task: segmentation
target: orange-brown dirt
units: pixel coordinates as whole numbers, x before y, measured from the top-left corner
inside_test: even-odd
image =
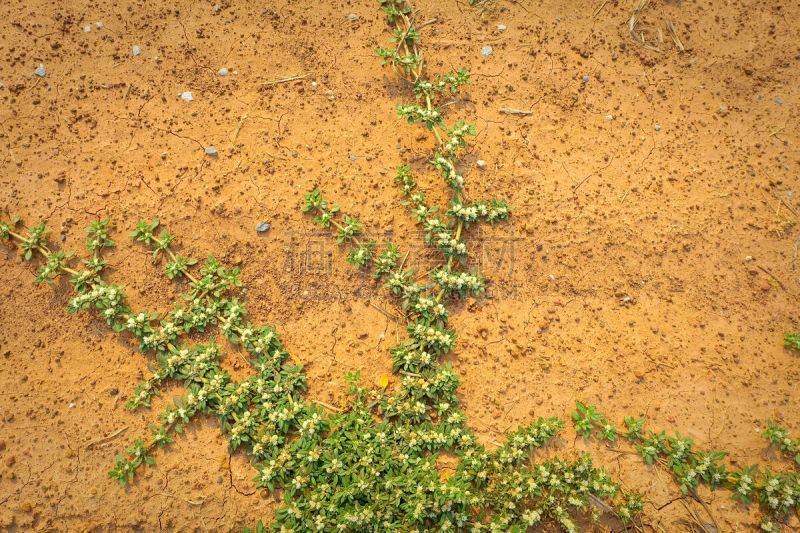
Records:
[[[576,399],[593,404],[617,421],[626,415],[646,415],[649,427],[692,437],[698,447],[726,450],[734,468],[756,463],[789,470],[759,434],[772,417],[800,436],[798,354],[782,346],[783,330],[800,330],[798,252],[798,85],[800,69],[797,4],[780,0],[652,2],[640,15],[636,30],[661,53],[646,49],[629,34],[628,22],[638,1],[498,0],[470,8],[465,1],[420,1],[418,20],[438,19],[421,30],[422,45],[431,73],[467,66],[473,82],[446,112],[446,122],[475,121],[479,133],[463,159],[470,198],[506,197],[516,208],[513,218],[471,238],[490,283],[490,295],[455,305],[451,322],[460,338],[451,360],[464,382],[460,390],[471,425],[487,444],[536,415],[568,417]],[[58,246],[81,251],[89,222],[110,216],[117,228],[110,280],[127,285],[134,308],[167,309],[185,286],[169,282],[144,248],[126,236],[137,220],[158,217],[181,242],[183,253],[240,266],[252,322],[277,325],[289,350],[305,363],[311,396],[329,403],[344,403],[344,374],[360,368],[364,383],[374,383],[390,369],[388,349],[396,340],[395,324],[370,303],[391,311],[396,306],[385,292],[344,263],[344,253],[299,211],[302,195],[318,186],[348,214],[360,215],[372,235],[390,234],[422,269],[426,254],[392,179],[394,166],[410,161],[430,197],[446,202],[440,180],[425,166],[434,142],[421,128],[397,121],[395,104],[413,99],[406,85],[381,66],[373,48],[388,41],[387,25],[375,2],[227,2],[71,2],[30,1],[0,4],[0,201],[4,220],[18,213],[29,225],[45,219]],[[229,452],[215,420],[199,419],[129,487],[121,488],[107,476],[115,457],[136,438],[144,438],[166,399],[133,414],[123,405],[149,362],[132,342],[86,314],[66,315],[70,283],[34,285],[35,265],[24,263],[16,245],[0,247],[0,531],[237,530],[275,512],[275,499],[256,490],[246,456]],[[647,497],[645,522],[658,532],[695,529],[668,473],[646,466],[640,458],[574,439],[571,428],[555,447],[562,455],[588,449],[624,484]],[[753,530],[758,522],[758,511],[732,502],[728,491],[700,492],[722,531]],[[670,19],[686,51],[679,51],[662,20]],[[501,107],[531,111],[528,115],[502,114]],[[273,225],[265,235],[254,231],[261,220]],[[38,81],[33,73],[41,62],[48,74]],[[208,144],[220,151],[216,159],[203,153]],[[297,74],[300,80],[265,84]]]

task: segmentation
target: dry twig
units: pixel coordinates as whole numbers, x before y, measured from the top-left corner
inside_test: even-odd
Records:
[[[530,111],[516,109],[510,108],[502,108],[498,110],[501,113],[513,115],[529,115],[533,113]]]
[[[306,74],[292,76],[284,78],[280,78],[261,83],[263,85],[273,85],[291,81],[302,79],[308,76],[310,74],[306,73]]]

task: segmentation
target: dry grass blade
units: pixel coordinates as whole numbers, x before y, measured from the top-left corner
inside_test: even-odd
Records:
[[[596,18],[603,9],[608,2],[608,0],[604,0],[599,6],[593,13],[592,18]]]
[[[275,79],[262,83],[262,85],[273,85],[291,81],[302,79],[307,77],[310,74],[309,73],[298,75]]]
[[[531,113],[533,112],[524,110],[509,108],[502,108],[498,110],[501,113],[513,115],[528,115],[533,114]]]
[[[245,113],[241,118],[231,138],[231,142],[235,142],[242,127],[245,121],[247,120],[249,113]]]
[[[684,507],[688,513],[694,524],[698,526],[700,530],[706,533],[720,533],[720,531],[714,524],[708,523],[701,519],[698,515],[693,509],[689,507],[684,498],[678,500]]]
[[[112,439],[129,428],[126,426],[121,428],[107,436],[102,438],[87,442],[84,448],[88,449],[97,444],[105,442]]]
[[[659,53],[663,53],[663,51],[646,43],[643,35],[641,36],[637,35],[636,30],[642,11],[646,8],[649,3],[649,0],[640,0],[632,15],[629,22],[629,30],[634,39],[647,49]]]
[[[667,29],[675,44],[681,52],[685,51],[685,47],[678,35],[671,21],[665,18],[664,23]]]

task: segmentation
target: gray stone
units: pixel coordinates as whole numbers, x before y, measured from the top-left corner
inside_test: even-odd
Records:
[[[224,68],[219,69],[218,74],[218,75],[223,76],[223,77],[228,75],[228,69],[223,67]]]
[[[99,28],[99,29],[104,27],[104,24],[101,22],[99,21],[95,23],[96,27]]]
[[[134,56],[137,56],[141,54],[141,50],[139,46],[133,46],[132,48],[132,52]]]
[[[193,96],[191,92],[187,91],[181,94],[181,97],[184,101],[188,102],[192,102],[193,100]]]
[[[493,48],[490,46],[484,46],[481,50],[481,52],[482,56],[486,57],[493,53]]]
[[[774,100],[774,102],[780,105],[784,104],[783,103],[782,99],[780,97],[776,97]]]
[[[205,148],[205,153],[210,156],[212,157],[216,157],[218,156],[218,152],[214,146],[212,145],[211,145]]]
[[[498,25],[497,28],[500,31],[505,31],[507,29],[505,25]]]
[[[84,31],[87,33],[91,32],[91,26],[88,25],[84,27]]]
[[[257,232],[265,232],[269,230],[270,230],[271,226],[269,223],[263,222],[261,222],[257,224],[255,228]]]
[[[357,156],[353,155],[351,155],[350,158],[351,161],[355,161],[357,160]]]
[[[35,69],[34,74],[39,77],[45,77],[46,75],[46,71],[43,65],[41,63],[37,69]]]
[[[584,82],[588,82],[589,81],[589,77],[588,75],[584,75],[582,78]]]

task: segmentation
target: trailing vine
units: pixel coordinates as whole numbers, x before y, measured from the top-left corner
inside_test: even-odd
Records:
[[[665,431],[644,433],[645,418],[624,417],[625,430],[620,430],[604,415],[598,412],[595,407],[576,402],[576,410],[571,414],[576,432],[585,439],[594,438],[615,447],[620,440],[635,448],[647,464],[665,468],[673,474],[683,494],[692,496],[696,501],[700,501],[697,491],[699,485],[704,484],[712,491],[723,488],[731,492],[731,498],[746,504],[757,502],[764,512],[761,522],[761,529],[771,533],[780,531],[785,520],[790,512],[800,513],[800,475],[796,472],[778,473],[754,464],[735,471],[728,471],[723,461],[728,454],[722,451],[694,449],[692,439],[680,435],[668,436]],[[774,447],[780,449],[785,457],[800,465],[800,439],[791,439],[788,430],[768,419],[768,427],[762,436]]]
[[[455,95],[471,81],[466,68],[428,77],[413,9],[403,0],[379,0],[392,34],[389,46],[375,48],[380,59],[407,82],[414,101],[396,104],[398,119],[424,126],[435,138],[428,169],[442,178],[452,197],[446,210],[430,205],[409,164],[398,166],[394,178],[409,210],[439,252],[436,267],[424,276],[405,266],[408,255],[390,241],[381,246],[363,236],[364,223],[327,201],[318,188],[306,196],[303,208],[318,225],[335,230],[337,244],[350,246],[345,260],[368,271],[400,302],[406,318],[406,339],[390,349],[395,380],[366,388],[356,372],[347,374],[349,404],[338,408],[308,398],[302,364],[286,350],[275,327],[252,325],[236,292],[241,286],[238,268],[228,268],[211,256],[203,262],[174,252],[175,237],[162,228],[159,220],[140,221],[129,237],[148,246],[170,280],[184,280],[185,291],[170,310],[131,309],[123,286],[110,282],[104,250],[114,245],[108,218],[86,227],[88,256],[79,263],[73,252],[50,249],[45,222],[18,233],[19,217],[0,224],[0,239],[18,243],[26,260],[40,260],[35,281],[52,283],[59,275],[68,275],[76,296],[69,300],[68,313],[93,312],[118,333],[135,336],[142,352],[151,356],[149,377],[135,387],[126,405],[132,410],[148,408],[167,382],[181,383],[186,393],[170,402],[151,425],[149,437],[137,439],[117,457],[108,474],[122,485],[134,483],[139,470],[155,464],[154,450],[167,446],[200,413],[217,417],[232,453],[240,449],[251,458],[256,485],[283,494],[283,503],[269,524],[257,523],[255,532],[427,531],[522,532],[553,524],[568,532],[577,531],[579,522],[609,513],[625,524],[637,524],[645,502],[640,495],[623,490],[587,453],[568,458],[552,456],[545,447],[564,430],[565,422],[557,417],[538,419],[512,432],[490,449],[479,442],[459,404],[459,379],[452,365],[440,364],[438,358],[457,347],[457,333],[449,321],[453,301],[485,292],[486,280],[477,269],[467,270],[470,228],[507,220],[514,209],[503,199],[470,199],[459,157],[476,128],[462,120],[447,125],[442,97]],[[690,438],[643,431],[644,419],[626,418],[623,432],[593,406],[578,403],[572,417],[577,434],[611,443],[626,439],[646,461],[672,470],[683,492],[692,495],[702,481],[712,490],[724,486],[744,503],[759,501],[766,513],[761,525],[765,531],[778,531],[781,518],[800,505],[800,484],[797,473],[780,474],[752,467],[728,473],[723,462],[725,452],[694,450]],[[764,437],[800,465],[800,442],[771,421]],[[226,350],[240,346],[253,368],[249,377],[237,382],[221,364]],[[444,453],[457,457],[457,465],[449,470],[441,464]],[[208,335],[205,343],[191,343],[187,338],[196,331]],[[786,334],[786,345],[800,348],[797,335]]]

